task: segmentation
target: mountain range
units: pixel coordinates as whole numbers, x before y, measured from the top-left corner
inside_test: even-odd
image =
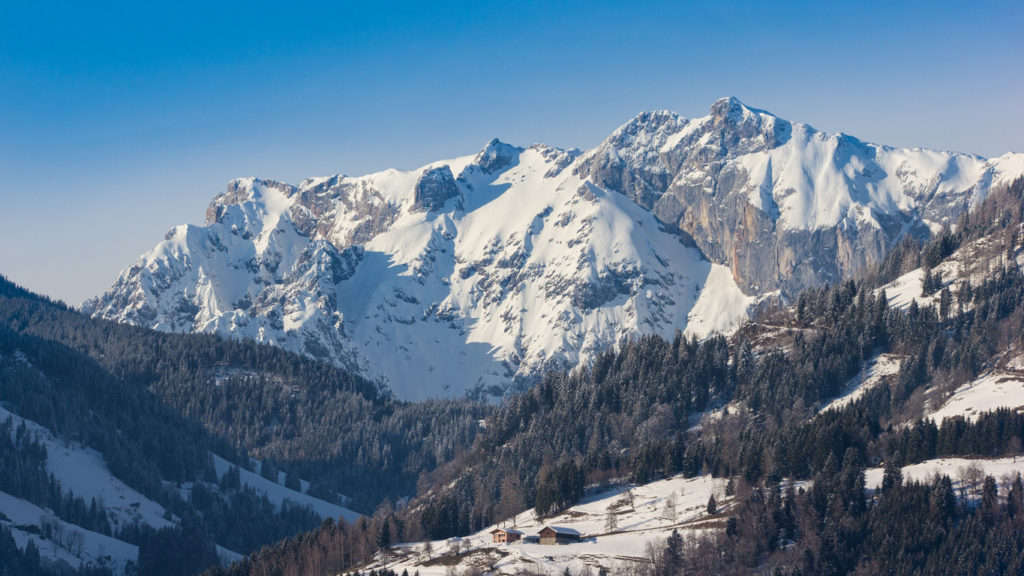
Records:
[[[214,333],[278,345],[379,380],[402,398],[499,395],[535,380],[544,370],[578,365],[624,340],[645,334],[703,336],[734,331],[756,306],[789,301],[807,287],[838,282],[878,263],[905,236],[927,239],[987,196],[989,190],[1024,174],[1024,154],[1009,154],[993,159],[958,153],[881,146],[784,120],[729,97],[715,102],[707,116],[689,119],[668,111],[641,113],[588,152],[536,144],[523,148],[492,140],[478,154],[434,162],[414,170],[308,179],[297,185],[252,178],[236,179],[209,204],[204,226],[180,225],[120,275],[108,291],[82,306],[92,316],[168,331]]]

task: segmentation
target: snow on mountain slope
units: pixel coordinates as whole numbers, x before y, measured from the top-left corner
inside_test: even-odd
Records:
[[[625,337],[654,332],[670,337],[680,327],[700,336],[737,325],[753,300],[740,292],[725,268],[709,263],[634,202],[568,173],[556,179],[574,153],[538,146],[524,150],[493,141],[477,157],[411,172],[390,171],[355,179],[308,180],[298,187],[249,179],[237,181],[212,203],[207,227],[181,226],[122,275],[112,290],[87,306],[95,314],[164,330],[210,332],[247,337],[281,346],[383,378],[402,398],[460,394],[473,388],[502,392],[515,377],[528,377],[547,366],[575,364]],[[456,181],[450,166],[465,165]],[[713,291],[704,288],[713,276]]]
[[[103,503],[108,512],[108,516],[113,528],[130,525],[137,522],[159,528],[171,526],[172,522],[165,518],[166,510],[159,504],[147,498],[128,486],[124,482],[112,475],[101,454],[93,450],[75,443],[64,442],[54,436],[50,430],[36,423],[0,408],[0,423],[11,417],[15,429],[23,423],[47,449],[47,470],[57,478],[63,490],[69,490],[87,502],[93,499]]]
[[[886,379],[895,375],[899,372],[901,364],[901,357],[893,354],[879,354],[864,363],[864,367],[858,375],[851,379],[842,393],[818,411],[823,413],[829,410],[838,410],[856,401],[872,388],[886,381]]]
[[[138,547],[109,536],[87,530],[59,519],[52,512],[0,491],[0,524],[10,530],[17,546],[22,550],[33,540],[44,559],[62,561],[76,569],[87,563],[96,566],[108,566],[117,574],[123,573],[126,565],[137,561]],[[53,533],[49,538],[40,535],[38,527],[46,523]]]
[[[955,299],[958,295],[962,282],[967,281],[972,286],[976,286],[989,277],[992,272],[1011,262],[1002,243],[1003,239],[986,236],[972,241],[960,247],[931,270],[933,276],[940,278],[941,287],[948,288]],[[923,283],[926,270],[922,267],[907,272],[877,290],[876,294],[885,292],[889,306],[906,310],[914,301],[919,306],[939,306],[940,290],[927,294],[923,294]],[[1024,246],[1018,245],[1014,246],[1012,260],[1019,267],[1024,269]],[[970,309],[971,305],[967,302],[964,309]]]
[[[49,429],[0,407],[0,423],[12,420],[12,432],[22,425],[46,448],[46,469],[57,479],[62,490],[84,499],[87,504],[94,500],[105,510],[113,532],[137,523],[157,528],[171,527],[180,520],[158,503],[137,492],[111,473],[102,454],[78,443],[60,440]],[[120,573],[128,561],[136,562],[138,553],[136,546],[61,520],[50,511],[12,495],[0,492],[0,523],[11,529],[19,547],[24,548],[30,538],[34,539],[44,557],[66,561],[73,566],[88,562],[95,564],[105,562]],[[355,521],[360,515],[348,509],[287,488],[246,470],[240,470],[240,481],[261,493],[279,507],[285,498],[295,504],[309,506],[323,518],[343,517],[348,521]],[[231,550],[218,546],[218,554],[225,563],[239,560],[242,556]],[[218,477],[222,477],[231,465],[222,458],[213,454],[214,464]],[[44,522],[60,527],[47,536],[43,530]],[[216,484],[207,484],[213,493],[220,492]],[[190,483],[182,486],[186,500]]]
[[[637,566],[647,564],[646,546],[650,542],[662,543],[677,528],[686,538],[720,527],[713,524],[716,517],[706,515],[708,498],[713,494],[720,504],[720,510],[729,508],[730,499],[725,496],[726,478],[718,479],[707,476],[688,479],[678,476],[645,485],[631,487],[632,504],[625,488],[614,489],[585,499],[581,504],[553,517],[538,519],[532,510],[517,515],[514,520],[500,524],[500,528],[514,528],[529,536],[536,536],[544,526],[555,526],[575,530],[581,534],[582,542],[555,546],[524,541],[508,544],[493,544],[490,531],[499,526],[493,526],[456,541],[461,553],[458,559],[445,558],[450,552],[454,541],[436,541],[431,543],[432,552],[428,555],[423,544],[404,544],[378,555],[377,561],[366,568],[387,567],[400,573],[404,570],[426,576],[446,574],[453,562],[460,569],[474,568],[496,574],[516,574],[524,572],[558,574],[567,568],[575,574],[587,566],[596,571],[599,567],[608,568],[610,573],[635,574]],[[609,510],[615,518],[617,526],[609,530],[606,526]],[[669,500],[674,501],[674,514],[668,509]]]
[[[972,421],[981,413],[1002,408],[1006,408],[1017,411],[1024,409],[1024,373],[995,371],[983,375],[957,389],[954,393],[932,412],[927,415],[939,423],[946,418],[953,416],[962,416]]]
[[[661,221],[686,233],[712,261],[729,266],[740,288],[750,295],[778,290],[789,298],[808,287],[837,281],[878,260],[907,232],[922,237],[985,197],[993,186],[1005,185],[1023,173],[1024,155],[1010,154],[991,160],[969,155],[914,149],[898,149],[866,143],[847,135],[822,133],[807,125],[789,122],[762,110],[747,107],[734,97],[716,101],[709,115],[689,120],[668,112],[641,115],[615,132],[604,144],[584,155],[575,170],[602,186],[628,195],[655,213]]]
[[[161,505],[145,497],[111,474],[101,454],[78,444],[59,440],[45,427],[0,408],[0,422],[12,421],[14,431],[23,424],[46,449],[46,469],[57,479],[63,491],[69,491],[89,504],[93,499],[106,509],[108,519],[114,531],[138,523],[160,528],[174,525],[167,517],[171,517]],[[23,549],[30,539],[34,540],[44,558],[63,561],[74,567],[87,563],[108,565],[118,573],[122,573],[127,563],[137,561],[138,549],[133,545],[61,520],[51,511],[5,493],[0,493],[0,522],[10,528],[18,546]],[[238,555],[225,550],[224,559],[234,559]],[[45,523],[51,527],[49,535],[45,529]]]
[[[515,380],[529,381],[547,367],[573,365],[628,337],[652,333],[670,336],[678,329],[699,337],[733,329],[762,297],[788,297],[800,288],[838,279],[878,259],[905,233],[925,234],[986,194],[988,189],[1024,171],[1024,156],[1009,155],[989,161],[974,156],[881,147],[786,121],[728,98],[715,103],[709,116],[688,120],[671,112],[645,112],[616,130],[605,142],[587,153],[535,145],[524,149],[492,140],[478,154],[429,164],[417,170],[309,179],[296,186],[251,178],[235,180],[209,205],[206,226],[178,226],[158,246],[122,273],[109,291],[83,306],[93,315],[164,330],[219,333],[274,344],[384,380],[401,397],[412,399],[477,392],[500,394]]]
[[[361,515],[349,509],[288,488],[280,483],[276,483],[260,475],[244,469],[239,469],[240,483],[244,486],[248,486],[267,497],[279,509],[285,499],[295,504],[308,506],[323,518],[343,518],[348,522],[355,522]],[[219,456],[213,455],[214,465],[218,478],[227,473],[232,464]]]
[[[610,574],[635,574],[650,563],[646,548],[650,542],[661,547],[674,528],[687,540],[712,530],[723,530],[734,500],[724,495],[728,479],[705,476],[688,479],[678,476],[649,484],[631,487],[632,500],[624,487],[590,497],[560,514],[539,520],[532,510],[521,513],[514,518],[465,537],[431,542],[429,552],[423,543],[404,543],[380,553],[364,570],[386,567],[400,574],[403,570],[425,576],[439,576],[464,571],[509,574],[531,573],[560,574],[567,569],[572,573],[605,571]],[[981,481],[986,474],[996,477],[1001,495],[1006,493],[1017,473],[1024,473],[1024,458],[1007,457],[991,459],[940,458],[902,467],[903,480],[930,483],[936,473],[949,475],[958,496],[972,500],[980,497]],[[491,531],[497,528],[518,530],[526,537],[535,536],[546,525],[573,529],[581,534],[581,542],[561,545],[542,545],[534,541],[522,541],[506,544],[492,542]],[[884,474],[882,466],[865,470],[866,489],[870,494],[881,486]],[[706,505],[711,494],[717,499],[719,514],[707,516]],[[809,489],[811,480],[794,483],[799,489]],[[615,519],[615,527],[608,527],[609,512]]]

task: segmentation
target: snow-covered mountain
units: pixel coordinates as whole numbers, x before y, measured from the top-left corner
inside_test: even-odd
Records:
[[[574,170],[601,187],[622,192],[655,213],[659,220],[686,233],[712,261],[729,266],[741,290],[752,295],[778,290],[789,297],[808,287],[842,279],[863,266],[877,261],[907,232],[923,237],[945,224],[955,224],[957,215],[983,199],[993,186],[1007,184],[1024,173],[1024,154],[1009,154],[989,160],[977,156],[920,149],[900,149],[866,143],[848,135],[819,132],[808,125],[788,122],[764,111],[745,106],[734,97],[717,100],[708,116],[689,120],[669,112],[642,113],[585,156]]]
[[[164,330],[219,333],[273,343],[383,379],[401,397],[413,399],[473,391],[502,392],[515,379],[529,380],[545,367],[574,364],[627,337],[654,332],[669,337],[677,328],[696,337],[732,329],[761,298],[793,295],[802,288],[836,280],[878,260],[906,233],[924,236],[985,196],[990,188],[1024,173],[1024,154],[990,160],[962,154],[882,147],[792,123],[728,98],[714,103],[708,116],[689,120],[671,112],[643,113],[626,124],[593,150],[583,152],[536,145],[524,149],[492,140],[476,155],[441,161],[410,171],[390,170],[365,176],[308,179],[297,186],[251,178],[235,180],[210,205],[204,226],[180,226],[120,275],[109,291],[83,306],[93,315]]]

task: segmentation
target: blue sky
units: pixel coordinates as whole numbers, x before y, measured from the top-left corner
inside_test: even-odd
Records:
[[[828,6],[819,2],[528,2],[304,3],[286,8],[283,3],[64,3],[0,1],[0,272],[29,288],[75,303],[106,288],[120,270],[157,243],[174,224],[201,223],[207,203],[231,178],[250,175],[296,182],[308,176],[414,167],[437,159],[471,153],[495,136],[512,143],[591,147],[641,110],[668,108],[690,117],[703,115],[715,98],[730,95],[791,120],[885,144],[957,150],[991,156],[1024,149],[1024,34],[1024,2],[853,2]]]

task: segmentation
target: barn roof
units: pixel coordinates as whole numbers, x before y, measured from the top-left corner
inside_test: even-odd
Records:
[[[489,532],[492,534],[502,532],[510,534],[514,534],[523,535],[524,532],[514,529],[509,529],[497,528]]]
[[[574,529],[565,527],[553,526],[549,526],[540,531],[542,532],[545,530],[549,529],[553,531],[558,534],[577,536],[581,536],[581,533]]]

